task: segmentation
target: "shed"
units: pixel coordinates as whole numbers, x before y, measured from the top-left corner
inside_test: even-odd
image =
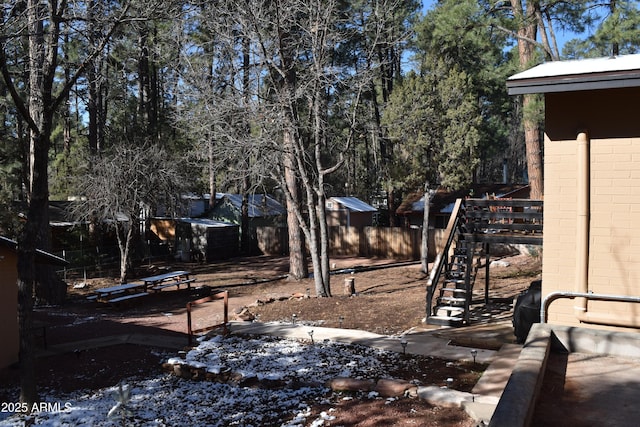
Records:
[[[253,226],[266,225],[282,225],[286,217],[286,208],[276,200],[270,196],[265,194],[248,195],[248,216]],[[237,224],[241,224],[243,195],[239,194],[222,193],[220,197],[217,195],[218,201],[209,216],[214,219],[225,221]]]
[[[0,236],[0,275],[2,279],[0,282],[0,323],[2,326],[0,329],[0,342],[3,344],[0,347],[0,369],[8,366],[18,361],[19,347],[19,329],[17,315],[18,288],[17,285],[18,276],[17,267],[17,242],[8,238]],[[36,261],[39,264],[67,265],[67,261],[47,252],[37,250]]]
[[[239,227],[235,224],[207,219],[182,218],[176,220],[175,235],[175,240],[176,256],[183,261],[197,260],[195,261],[209,261],[230,258],[238,254],[238,245]]]
[[[545,63],[510,77],[506,83],[510,94],[544,94],[545,104],[544,163],[544,207],[542,297],[558,292],[576,295],[590,294],[588,298],[556,300],[548,309],[548,323],[568,325],[590,324],[598,328],[640,328],[640,305],[627,302],[595,301],[597,295],[640,296],[640,253],[640,234],[637,229],[640,219],[640,55],[620,56]]]
[[[355,197],[329,197],[325,203],[325,208],[327,216],[327,222],[329,226],[341,226],[361,228],[372,225],[374,216],[377,211],[376,208]]]

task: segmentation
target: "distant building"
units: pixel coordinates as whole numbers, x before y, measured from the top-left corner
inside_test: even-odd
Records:
[[[231,223],[240,226],[239,233],[249,233],[250,249],[251,253],[257,254],[264,252],[264,248],[261,248],[257,236],[257,229],[261,227],[286,228],[286,219],[287,209],[276,200],[270,196],[265,194],[256,194],[248,195],[247,205],[247,209],[249,224],[249,230],[242,230],[242,210],[243,196],[239,194],[223,193],[216,197],[218,199],[213,209],[208,212],[207,217],[216,220]]]
[[[361,228],[373,225],[374,214],[378,211],[376,208],[355,197],[331,197],[326,200],[325,205],[328,226],[341,226]]]
[[[272,226],[283,225],[286,223],[286,208],[276,200],[270,196],[265,194],[248,195],[248,215],[251,225],[255,226],[266,225]],[[209,212],[208,217],[214,219],[241,225],[243,195],[239,194],[221,193],[213,209]]]
[[[238,255],[239,225],[207,219],[182,218],[175,220],[175,241],[176,257],[184,261],[208,261],[231,258]]]

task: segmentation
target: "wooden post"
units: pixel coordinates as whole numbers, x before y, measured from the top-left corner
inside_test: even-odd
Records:
[[[485,298],[485,304],[489,304],[489,296],[490,274],[490,250],[489,243],[486,243],[485,246]]]

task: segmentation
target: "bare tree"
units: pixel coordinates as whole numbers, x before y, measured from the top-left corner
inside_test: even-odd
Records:
[[[98,159],[87,174],[79,178],[77,192],[82,197],[74,203],[73,212],[75,217],[80,220],[95,222],[114,228],[120,252],[120,281],[125,282],[129,269],[133,238],[143,215],[149,216],[149,211],[156,207],[162,207],[169,212],[174,212],[179,208],[180,198],[189,182],[185,172],[190,169],[179,160],[173,157],[158,145],[137,145],[121,143],[115,146],[111,152]]]

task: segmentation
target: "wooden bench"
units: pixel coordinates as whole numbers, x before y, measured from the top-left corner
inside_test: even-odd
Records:
[[[119,285],[104,288],[96,289],[94,294],[86,298],[86,299],[109,303],[123,301],[129,299],[133,296],[147,295],[146,286],[145,284],[135,283],[127,283]]]
[[[177,286],[179,290],[180,285],[185,284],[187,284],[188,288],[190,288],[190,283],[195,281],[197,279],[193,278],[189,278],[191,279],[187,279],[171,282],[162,282],[150,288],[155,291],[160,291],[161,289],[173,286]]]
[[[116,303],[132,299],[149,295],[149,293],[145,292],[140,292],[142,293],[130,294],[129,294],[122,296],[105,300],[105,302],[112,303]]]

